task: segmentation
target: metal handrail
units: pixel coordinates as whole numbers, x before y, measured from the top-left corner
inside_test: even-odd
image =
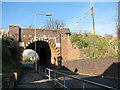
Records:
[[[118,89],[105,85],[100,84],[95,82],[83,79],[79,79],[68,75],[64,73],[56,71],[57,70],[54,70],[44,67],[39,66],[39,73],[41,70],[41,73],[45,74],[48,78],[49,76],[49,80],[50,78],[55,81],[54,82],[55,86],[56,84],[57,83],[63,87],[65,88],[63,89],[67,89],[70,90],[70,88],[66,87],[66,83],[65,78],[66,76],[73,79],[77,80],[82,81],[82,86],[83,90],[85,89],[85,84],[86,83],[87,83],[101,87],[114,90],[118,90]],[[56,81],[56,73],[60,74],[64,76],[64,84],[60,83],[61,82]],[[54,77],[55,78],[51,77],[50,73],[51,71],[54,72]],[[50,71],[49,72],[47,76],[46,70]],[[46,71],[43,71],[43,67],[45,70]],[[42,67],[42,70],[41,69]],[[45,72],[46,73],[44,73],[44,72]],[[84,82],[85,82],[85,83],[84,83]]]
[[[100,84],[95,82],[83,79],[79,79],[68,75],[64,73],[61,74],[64,74],[68,77],[73,79],[80,80],[84,82],[98,86],[105,88],[111,89],[114,90],[118,90],[118,89],[105,85]]]
[[[56,85],[56,83],[57,83],[65,89],[70,90],[67,86],[66,88],[65,77],[65,75],[60,73],[60,72],[54,70],[44,67],[39,66],[39,73],[41,70],[41,73],[45,74],[45,77],[46,75],[49,79],[50,81],[50,79],[54,80],[54,84]],[[57,78],[56,77],[56,73],[58,73],[64,76],[64,84],[61,83],[56,80]],[[51,75],[50,71],[51,73],[51,71],[54,72],[54,77],[51,77],[50,73]],[[48,76],[46,72],[48,69]],[[43,67],[44,69],[45,71],[43,71]]]

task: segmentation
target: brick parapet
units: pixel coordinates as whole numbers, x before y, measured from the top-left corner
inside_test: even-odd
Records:
[[[78,50],[75,50],[72,48],[68,38],[69,38],[69,32],[70,34],[69,28],[62,28],[58,30],[54,29],[41,29],[37,28],[36,31],[36,37],[43,37],[43,35],[46,35],[48,37],[56,37],[56,43],[60,43],[61,41],[61,47],[62,48],[58,47],[59,51],[61,51],[61,54],[64,60],[65,59],[77,58],[79,57],[79,53]],[[10,36],[14,38],[15,39],[19,39],[20,42],[24,42],[25,44],[30,41],[34,39],[35,33],[35,28],[20,28],[19,25],[9,25],[9,32]],[[55,43],[55,39],[51,39],[50,40],[54,42],[52,43]],[[60,38],[61,35],[61,40]]]

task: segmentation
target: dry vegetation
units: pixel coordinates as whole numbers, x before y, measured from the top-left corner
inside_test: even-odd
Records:
[[[76,45],[84,55],[84,57],[94,58],[103,57],[118,57],[118,38],[116,37],[105,37],[96,35],[92,35],[84,34],[85,35],[78,34],[75,34],[71,35],[70,39],[71,43]]]
[[[12,38],[5,36],[7,35],[3,35],[2,38],[2,76],[3,82],[2,80],[3,88],[4,88],[6,84],[4,81],[5,78],[9,78],[9,77],[12,73],[17,72],[22,69],[22,67],[19,60],[19,52],[18,54],[19,50],[18,43],[16,40],[10,39]]]

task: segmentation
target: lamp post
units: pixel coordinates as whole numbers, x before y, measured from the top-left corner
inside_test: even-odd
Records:
[[[52,14],[43,14],[35,13],[35,38],[34,36],[35,44],[35,70],[37,70],[37,65],[36,54],[37,50],[36,43],[36,25],[37,15],[43,15],[48,16],[52,16]]]

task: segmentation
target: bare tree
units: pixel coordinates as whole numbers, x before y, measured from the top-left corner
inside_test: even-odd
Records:
[[[117,10],[116,15],[117,13],[115,20],[116,28],[115,33],[116,33],[118,38],[120,38],[120,1],[115,4],[117,4],[116,7],[116,12]]]
[[[27,27],[31,28],[34,26],[30,25]]]
[[[57,19],[51,18],[50,18],[46,20],[45,24],[45,28],[52,29],[59,29],[64,27],[64,22]]]

